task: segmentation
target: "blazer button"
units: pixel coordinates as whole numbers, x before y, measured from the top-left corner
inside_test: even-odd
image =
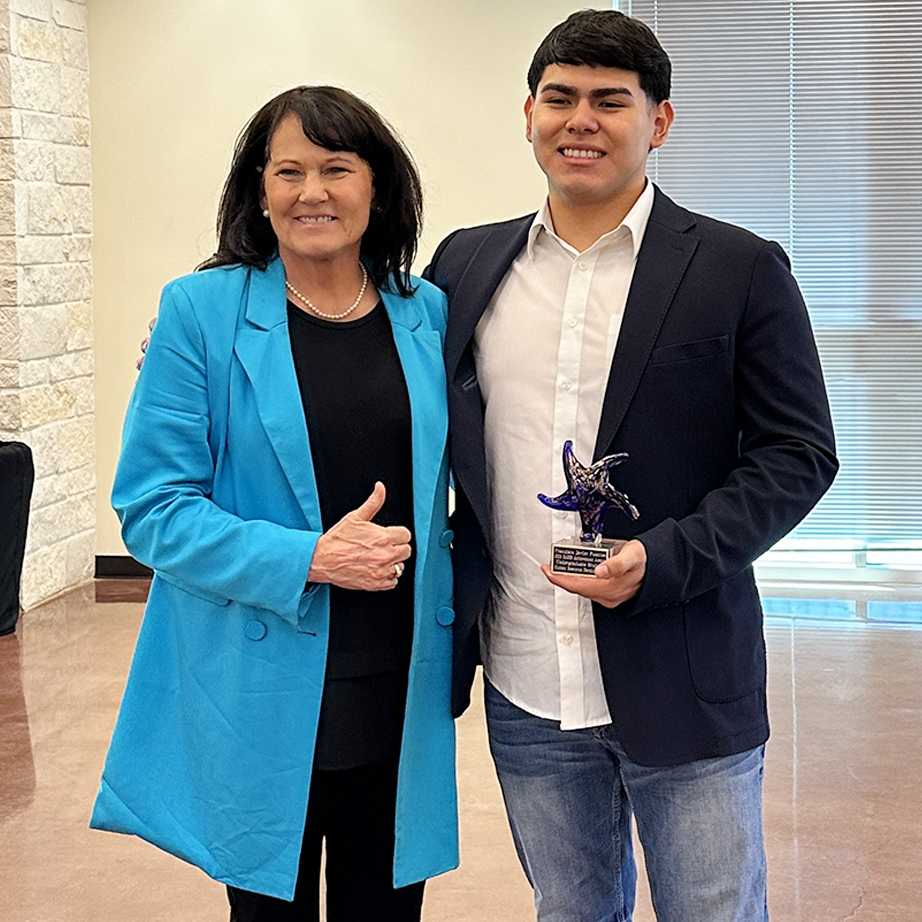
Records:
[[[439,543],[440,547],[444,548],[449,547],[454,537],[454,533],[451,529],[447,529],[440,534]]]
[[[445,626],[451,625],[453,622],[455,617],[455,613],[453,609],[448,607],[440,607],[436,614],[436,619],[439,624]]]
[[[260,641],[266,636],[267,628],[264,623],[258,620],[249,620],[245,626],[245,636],[252,641]]]

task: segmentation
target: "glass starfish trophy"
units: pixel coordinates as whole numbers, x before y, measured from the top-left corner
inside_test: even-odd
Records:
[[[609,508],[618,507],[634,521],[639,517],[639,513],[626,494],[616,489],[609,480],[611,470],[629,457],[627,453],[608,455],[586,468],[574,455],[572,440],[567,440],[563,446],[563,464],[567,487],[565,492],[553,498],[539,493],[537,499],[550,508],[578,512],[581,520],[581,535],[552,544],[551,571],[560,574],[592,576],[597,565],[615,554],[626,541],[602,537],[602,517]]]

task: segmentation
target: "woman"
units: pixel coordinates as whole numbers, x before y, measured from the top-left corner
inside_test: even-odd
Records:
[[[439,290],[409,275],[421,214],[420,184],[413,163],[374,110],[343,89],[301,86],[275,97],[254,116],[239,138],[218,215],[218,252],[195,273],[165,287],[157,325],[128,412],[113,496],[128,550],[156,572],[91,825],[139,835],[227,883],[233,921],[317,919],[321,841],[325,839],[328,920],[419,920],[424,879],[458,865],[453,730],[449,707],[451,592],[447,520],[446,404],[441,352],[446,305]]]

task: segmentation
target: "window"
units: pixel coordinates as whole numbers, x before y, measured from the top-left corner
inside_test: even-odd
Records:
[[[922,567],[922,23],[917,2],[838,0],[729,0],[635,0],[617,6],[653,27],[673,62],[673,101],[677,114],[668,143],[650,158],[649,173],[662,189],[686,207],[744,226],[785,246],[810,309],[828,384],[842,467],[834,486],[809,517],[762,562],[821,579],[885,580],[919,584]]]

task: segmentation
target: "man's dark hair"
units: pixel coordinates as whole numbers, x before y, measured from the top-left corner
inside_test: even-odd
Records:
[[[639,85],[651,103],[656,105],[670,96],[671,66],[670,60],[654,34],[643,22],[612,10],[583,10],[572,14],[549,33],[538,47],[528,71],[528,87],[534,97],[546,67],[554,64],[585,65],[617,68],[637,73]]]
[[[263,170],[269,159],[269,142],[279,125],[289,114],[296,114],[307,139],[328,150],[355,153],[368,164],[373,177],[374,198],[368,226],[361,241],[361,253],[375,287],[389,289],[393,286],[400,295],[407,296],[413,291],[409,273],[416,251],[422,216],[422,192],[419,176],[412,159],[389,126],[372,107],[344,89],[328,86],[300,86],[281,93],[263,106],[246,125],[237,140],[230,172],[225,182],[217,219],[218,246],[215,254],[197,268],[204,269],[233,264],[244,264],[265,268],[279,244],[268,219],[262,216]]]

